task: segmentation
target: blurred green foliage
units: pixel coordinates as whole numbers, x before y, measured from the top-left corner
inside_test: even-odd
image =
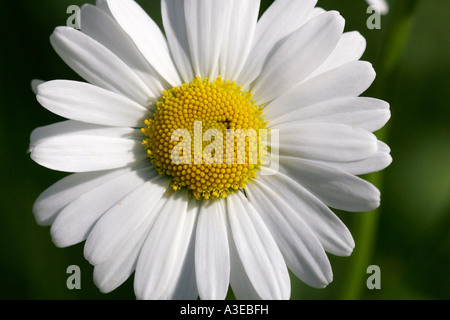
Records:
[[[390,77],[379,77],[365,95],[386,99],[391,103],[392,118],[389,124],[387,142],[392,149],[394,163],[383,173],[382,188],[382,205],[378,214],[373,253],[368,251],[369,263],[381,267],[381,290],[367,290],[365,280],[359,284],[358,299],[450,299],[450,293],[450,100],[449,89],[450,61],[449,22],[450,4],[449,0],[423,0],[418,2],[409,32],[402,34],[395,42],[407,41],[401,52],[398,68]],[[48,227],[41,227],[36,224],[32,212],[33,202],[42,191],[65,175],[39,166],[30,159],[27,150],[31,131],[37,127],[50,124],[62,119],[42,108],[36,101],[30,87],[31,79],[80,79],[77,75],[67,67],[51,48],[48,37],[56,26],[65,24],[69,16],[66,12],[67,7],[94,1],[66,0],[30,0],[12,1],[0,0],[2,40],[0,55],[0,232],[1,239],[0,250],[0,299],[134,299],[132,277],[116,291],[107,295],[101,294],[92,281],[93,268],[83,257],[83,244],[63,249],[56,248],[51,241]],[[347,21],[346,30],[357,30],[367,38],[368,46],[363,59],[372,62],[379,72],[394,52],[384,51],[384,44],[396,22],[395,7],[400,0],[391,0],[391,14],[382,17],[382,30],[369,30],[365,24],[368,18],[366,2],[362,0],[319,0],[319,6],[340,11]],[[334,273],[334,281],[327,289],[311,289],[293,277],[293,299],[341,299],[353,259],[330,256]],[[74,264],[80,266],[82,272],[81,290],[68,290],[66,268]],[[137,0],[159,24],[161,20],[159,1]],[[368,214],[338,213],[352,232],[357,228],[358,220]],[[357,251],[372,250],[358,246],[359,234],[355,238]],[[261,10],[265,9],[272,1],[263,0]],[[359,273],[365,273],[365,267]]]

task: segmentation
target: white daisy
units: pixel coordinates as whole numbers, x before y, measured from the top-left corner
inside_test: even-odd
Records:
[[[389,11],[389,7],[386,1],[387,0],[366,0],[369,5],[374,7],[381,14],[387,14]]]
[[[329,207],[350,211],[369,211],[379,206],[380,194],[376,187],[356,176],[385,169],[391,162],[390,149],[371,133],[383,127],[390,117],[389,105],[383,101],[359,96],[373,83],[375,73],[370,63],[359,60],[365,49],[365,39],[357,32],[344,32],[344,19],[336,12],[315,8],[316,0],[276,0],[258,21],[259,0],[162,0],[162,13],[165,35],[137,3],[131,0],[98,0],[96,6],[84,5],[81,11],[81,31],[59,26],[51,36],[52,46],[65,62],[89,83],[61,80],[34,83],[38,100],[45,108],[69,120],[36,129],[31,136],[31,158],[49,169],[73,173],[47,189],[36,201],[33,211],[40,225],[51,225],[52,239],[59,248],[85,241],[85,258],[94,266],[94,281],[102,292],[111,292],[134,273],[135,295],[143,299],[225,299],[230,285],[237,299],[289,299],[290,281],[288,270],[312,287],[323,288],[333,280],[332,270],[326,252],[340,256],[349,256],[355,246],[350,232]],[[177,129],[191,130],[200,122],[205,129],[279,129],[279,172],[269,168],[259,160],[256,164],[175,164],[169,160],[175,144],[169,137]],[[239,145],[232,143],[231,151],[238,151]]]

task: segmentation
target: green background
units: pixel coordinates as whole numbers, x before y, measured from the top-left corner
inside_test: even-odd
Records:
[[[392,0],[390,14],[381,18],[381,30],[369,30],[365,24],[369,16],[365,0],[319,0],[319,6],[340,11],[347,21],[346,31],[357,30],[367,38],[368,46],[363,59],[372,62],[378,73],[374,84],[365,95],[385,99],[391,103],[392,118],[386,130],[379,133],[392,148],[393,164],[380,175],[367,177],[382,189],[382,206],[376,213],[338,213],[355,236],[356,248],[351,258],[330,257],[334,273],[334,281],[325,289],[312,289],[293,278],[292,299],[450,299],[450,159],[449,92],[450,59],[449,24],[450,0],[424,0],[420,1]],[[77,75],[67,67],[51,48],[49,37],[56,25],[65,25],[69,16],[66,12],[66,7],[94,1],[64,0],[28,0],[12,1],[0,0],[2,37],[0,55],[0,274],[0,299],[134,299],[132,277],[117,290],[107,295],[101,294],[92,281],[93,267],[83,259],[83,244],[63,249],[56,248],[51,241],[48,227],[41,227],[36,224],[31,209],[34,201],[41,192],[65,175],[39,166],[30,159],[27,151],[30,133],[34,128],[50,124],[62,119],[39,106],[30,88],[31,79],[79,79]],[[381,290],[369,290],[366,286],[368,265],[379,265],[381,272]],[[66,268],[71,265],[78,265],[81,269],[81,290],[68,290]],[[159,24],[161,20],[159,1],[137,0]],[[262,11],[272,2],[263,1]]]

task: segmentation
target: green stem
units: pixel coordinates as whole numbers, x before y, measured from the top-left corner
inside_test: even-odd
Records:
[[[393,91],[395,80],[397,76],[402,57],[404,53],[412,23],[417,0],[396,0],[392,5],[387,28],[388,31],[385,37],[381,54],[380,64],[377,68],[378,72],[378,84],[376,96],[387,101],[391,101],[393,97]],[[356,247],[350,259],[350,266],[346,273],[345,284],[342,289],[340,298],[347,300],[355,300],[361,298],[366,284],[367,275],[366,271],[371,262],[373,255],[380,213],[380,208],[373,211],[354,216],[354,228],[352,229],[356,244]],[[367,175],[366,179],[377,187],[381,191],[383,183],[383,177],[382,172]],[[386,127],[377,133],[378,140],[387,141],[389,128]]]

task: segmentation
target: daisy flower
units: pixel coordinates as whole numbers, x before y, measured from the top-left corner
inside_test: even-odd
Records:
[[[389,7],[386,1],[387,0],[366,0],[367,2],[370,6],[374,6],[375,9],[379,11],[379,13],[384,15],[388,13],[389,9]]]
[[[380,203],[380,193],[375,187],[357,176],[385,169],[391,162],[389,147],[377,139],[373,132],[383,127],[390,117],[389,104],[383,101],[360,96],[376,78],[371,63],[360,60],[366,46],[365,40],[358,32],[344,32],[345,21],[338,12],[316,8],[316,0],[276,0],[258,20],[260,0],[165,0],[161,2],[164,33],[135,1],[98,0],[96,6],[86,5],[81,8],[81,31],[59,26],[51,36],[51,43],[63,60],[87,82],[60,80],[33,83],[39,104],[67,120],[33,130],[31,137],[31,158],[42,166],[71,174],[44,191],[35,202],[34,211],[38,224],[51,226],[51,237],[57,247],[66,247],[85,241],[84,256],[94,267],[94,282],[105,294],[118,287],[134,273],[134,293],[140,299],[225,299],[230,286],[237,299],[290,299],[290,271],[309,286],[324,288],[334,279],[327,254],[350,256],[355,244],[349,230],[330,208],[354,212],[374,210]],[[224,139],[232,131],[254,131],[256,136],[244,136],[245,140]],[[256,151],[249,147],[254,138],[269,145]],[[220,152],[222,146],[231,153]]]

